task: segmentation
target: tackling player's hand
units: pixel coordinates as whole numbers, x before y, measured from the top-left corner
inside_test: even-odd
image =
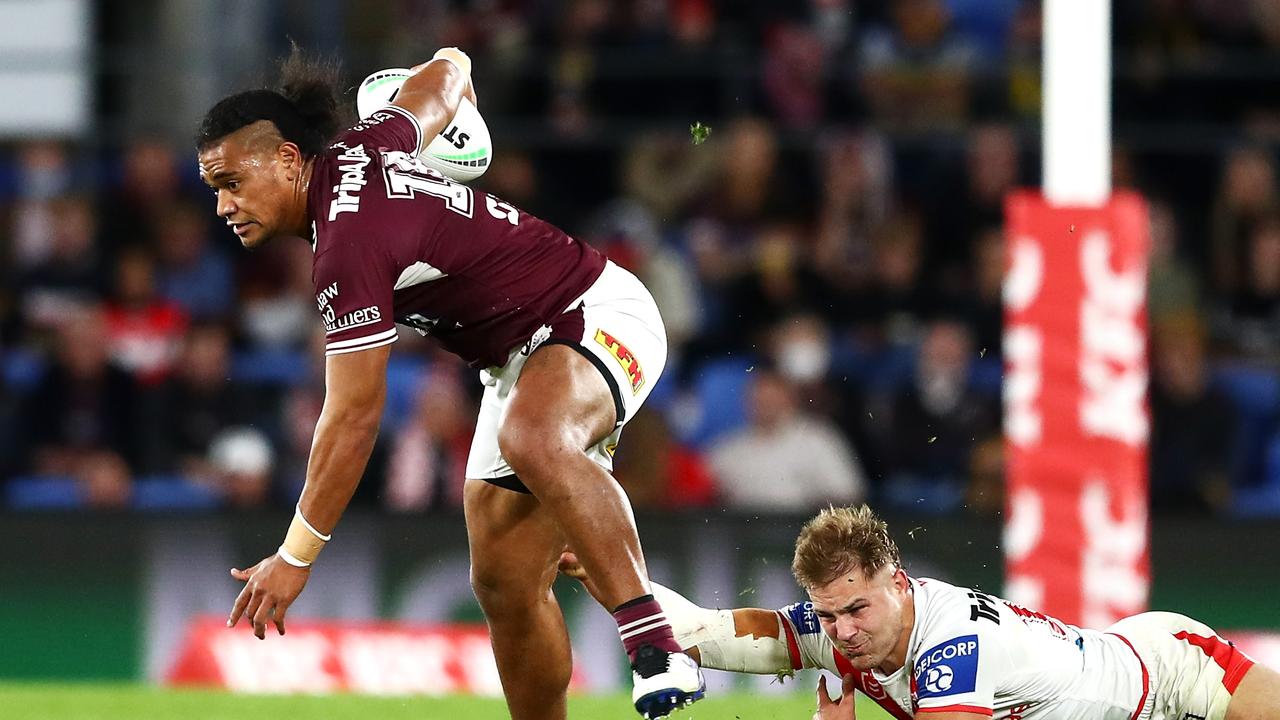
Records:
[[[840,698],[832,700],[827,691],[825,675],[819,677],[819,681],[817,689],[817,699],[818,705],[812,720],[853,720],[855,716],[854,709],[855,704],[854,693],[855,686],[853,674],[842,676],[842,693]]]
[[[236,600],[227,622],[227,627],[235,627],[242,615],[252,623],[254,634],[264,640],[268,621],[275,625],[279,635],[285,635],[285,615],[289,607],[301,592],[309,577],[310,568],[295,567],[274,554],[247,570],[233,568],[229,571],[234,578],[246,583]]]
[[[605,605],[596,586],[572,550],[566,549],[561,555],[558,565],[558,569],[561,574],[575,579],[582,583],[584,587],[601,605]]]

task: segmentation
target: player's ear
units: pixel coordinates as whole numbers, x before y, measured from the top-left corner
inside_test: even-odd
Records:
[[[900,567],[895,569],[893,578],[894,586],[900,591],[905,592],[909,589],[910,582],[905,570]]]
[[[288,180],[293,181],[297,179],[301,171],[303,164],[302,154],[300,148],[294,143],[286,141],[278,145],[277,153]]]

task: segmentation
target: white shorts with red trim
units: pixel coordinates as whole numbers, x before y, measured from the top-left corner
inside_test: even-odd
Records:
[[[1148,612],[1126,618],[1108,628],[1107,632],[1120,636],[1131,644],[1149,673],[1151,692],[1137,720],[1223,720],[1230,699],[1241,679],[1253,664],[1253,660],[1206,625],[1183,615],[1165,612]]]
[[[623,426],[643,404],[666,367],[667,337],[657,306],[642,282],[628,271],[609,261],[598,279],[549,326],[543,326],[525,346],[512,352],[505,366],[480,372],[485,388],[467,465],[467,478],[485,480],[517,491],[528,492],[499,451],[497,435],[522,369],[529,356],[540,347],[561,343],[576,350],[596,367],[610,388],[616,421],[614,432],[584,451],[597,464],[611,472],[613,457]]]

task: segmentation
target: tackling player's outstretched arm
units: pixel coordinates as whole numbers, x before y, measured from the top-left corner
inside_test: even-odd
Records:
[[[470,76],[471,61],[466,54],[455,48],[441,48],[429,62],[414,67],[415,74],[407,79],[396,96],[392,104],[409,112],[417,118],[422,134],[422,150],[440,133],[455,116],[462,98],[467,97],[476,105],[476,99]]]
[[[338,522],[362,476],[376,439],[385,397],[386,375],[390,344],[355,352],[330,355],[326,363],[326,397],[314,435],[305,484],[292,525],[280,550],[247,570],[231,569],[232,576],[246,583],[236,600],[227,622],[228,627],[234,626],[243,614],[249,620],[258,639],[264,638],[267,624],[272,622],[280,635],[285,634],[285,614],[309,578],[310,565]]]
[[[757,674],[784,674],[797,669],[824,666],[811,660],[809,654],[797,644],[793,648],[783,633],[794,632],[784,628],[785,619],[776,611],[759,608],[711,609],[698,606],[671,589],[651,581],[652,594],[662,607],[678,643],[688,655],[705,668]],[[572,552],[562,554],[559,570],[564,574],[580,581],[593,597],[600,602],[595,586]]]

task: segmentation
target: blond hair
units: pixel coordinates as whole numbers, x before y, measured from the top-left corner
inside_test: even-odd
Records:
[[[887,565],[900,566],[899,550],[889,534],[887,525],[866,504],[855,507],[828,507],[806,523],[797,538],[792,568],[796,581],[806,589],[821,587],[857,568],[868,578]]]

